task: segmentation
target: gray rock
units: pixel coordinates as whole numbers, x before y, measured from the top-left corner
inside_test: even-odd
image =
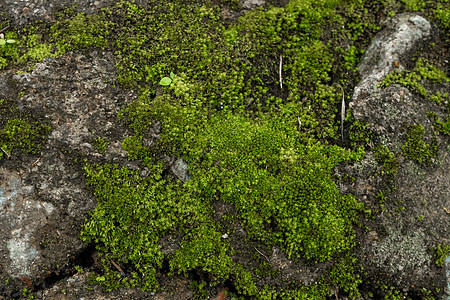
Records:
[[[446,290],[447,296],[446,300],[450,300],[450,256],[449,256],[444,260],[445,275],[447,279],[447,285]]]
[[[0,73],[0,81],[5,88],[2,97],[16,99],[18,86],[25,96],[20,98],[20,105],[32,112],[42,112],[52,130],[40,153],[20,160],[14,159],[2,160],[0,170],[0,233],[2,239],[0,246],[0,270],[2,278],[9,278],[8,293],[22,290],[24,283],[36,285],[44,284],[46,277],[53,273],[69,272],[74,260],[86,247],[79,238],[80,229],[88,212],[96,207],[95,198],[86,186],[80,169],[73,166],[73,159],[82,154],[90,156],[94,162],[98,154],[89,142],[97,136],[107,137],[111,143],[104,156],[110,161],[124,165],[126,161],[126,152],[120,147],[127,130],[116,123],[116,117],[122,103],[132,100],[132,95],[116,89],[110,85],[115,79],[115,63],[112,55],[107,53],[77,51],[69,53],[62,57],[44,60],[30,73],[15,74],[13,70]],[[107,77],[109,84],[104,83]]]
[[[424,42],[431,34],[431,25],[427,20],[420,16],[413,14],[401,14],[392,20],[386,29],[377,34],[366,51],[358,67],[359,73],[361,77],[361,81],[355,89],[352,98],[351,107],[356,102],[370,95],[378,90],[376,85],[389,73],[396,68],[403,70],[404,66],[403,60],[408,52],[415,47],[418,42]]]
[[[184,182],[187,182],[190,178],[191,180],[191,176],[189,173],[188,165],[182,158],[178,158],[180,159],[175,160],[171,167],[172,172],[181,180]]]
[[[361,237],[361,249],[359,255],[365,270],[372,274],[383,274],[398,288],[408,291],[412,285],[424,287],[431,290],[437,287],[443,288],[448,279],[434,264],[431,248],[449,239],[449,216],[444,207],[450,207],[450,173],[450,161],[447,157],[449,140],[448,136],[439,135],[435,137],[439,145],[437,157],[432,160],[431,165],[420,164],[402,156],[402,147],[405,142],[408,125],[421,124],[425,129],[425,141],[430,142],[434,137],[433,125],[427,116],[427,112],[433,112],[442,117],[446,115],[444,109],[433,102],[413,93],[405,88],[395,85],[382,89],[376,86],[390,72],[396,68],[393,62],[396,61],[400,70],[407,68],[403,63],[419,43],[427,43],[430,35],[434,34],[428,21],[418,15],[404,14],[392,19],[392,25],[379,33],[372,42],[359,66],[361,80],[354,92],[351,105],[355,119],[367,122],[377,142],[388,147],[399,158],[399,170],[394,182],[396,189],[389,193],[385,191],[385,201],[386,211],[375,216],[374,222],[370,224],[372,230]],[[356,178],[354,183],[340,187],[342,192],[351,192],[367,205],[378,206],[377,194],[383,185],[382,179],[378,176],[373,176],[382,168],[374,159],[374,155],[369,151],[363,160],[344,171]]]
[[[32,239],[36,229],[41,227],[46,224],[46,218],[56,209],[51,203],[40,201],[34,198],[34,186],[30,185],[25,185],[21,178],[21,174],[0,167],[0,209],[2,213],[0,216],[2,243],[0,250],[2,254],[1,260],[11,262],[7,268],[9,275],[13,277],[28,276],[38,271],[40,256],[37,245],[34,244]]]
[[[244,0],[242,3],[242,7],[245,9],[253,9],[263,5],[266,2],[263,0]]]

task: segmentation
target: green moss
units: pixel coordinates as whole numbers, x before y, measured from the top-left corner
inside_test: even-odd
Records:
[[[373,150],[374,155],[377,162],[383,166],[382,170],[380,171],[380,175],[382,176],[386,176],[390,181],[394,180],[397,174],[399,165],[398,157],[391,152],[390,152],[389,148],[383,145],[377,145]]]
[[[140,178],[137,174],[124,168],[120,169],[113,165],[93,166],[85,166],[88,185],[95,185],[98,204],[97,209],[92,212],[90,220],[86,223],[81,237],[84,242],[96,242],[98,249],[105,253],[104,263],[106,274],[102,276],[97,277],[96,281],[111,288],[123,285],[116,282],[116,273],[109,270],[109,262],[112,258],[119,264],[132,262],[138,271],[143,277],[129,279],[130,283],[139,282],[144,288],[151,289],[156,286],[156,267],[161,267],[163,255],[157,242],[160,234],[166,233],[175,226],[178,209],[177,204],[170,200],[170,190],[164,187],[164,181],[156,181],[160,172],[155,173],[151,178],[146,179]],[[181,213],[180,218],[185,214]]]
[[[405,157],[416,161],[420,163],[425,162],[429,163],[433,157],[435,157],[437,153],[437,142],[435,138],[431,144],[426,143],[423,139],[425,133],[425,129],[421,124],[417,124],[408,127],[407,139],[405,143],[402,147],[402,152]]]
[[[433,120],[433,124],[435,131],[442,133],[440,134],[449,135],[450,133],[450,117],[447,117],[446,121],[445,122],[440,119],[435,113],[431,112],[427,114],[428,117]]]
[[[332,286],[338,286],[342,288],[351,298],[356,298],[361,297],[358,286],[362,281],[359,274],[360,273],[357,269],[357,259],[352,255],[347,254],[347,255],[337,261],[333,267],[329,272],[328,275],[330,278]]]
[[[414,92],[435,102],[440,105],[443,105],[450,109],[450,99],[448,93],[440,93],[439,91],[434,94],[430,94],[424,86],[425,83],[437,85],[438,86],[450,80],[443,71],[434,66],[425,59],[419,58],[417,61],[413,71],[394,71],[386,76],[380,84],[379,86],[383,88],[390,86],[392,84],[396,84],[405,87]]]
[[[282,271],[273,268],[271,264],[263,260],[260,263],[258,268],[254,270],[255,275],[260,278],[264,278],[269,277],[273,279],[275,279],[281,272]]]
[[[28,51],[24,54],[18,59],[18,63],[24,63],[29,60],[40,61],[45,58],[53,56],[52,51],[52,45],[45,43],[43,43],[41,39],[42,39],[41,35],[37,34],[32,34],[27,37],[26,42],[27,48],[28,46]]]
[[[87,15],[83,13],[79,13],[72,18],[58,21],[50,28],[51,37],[49,41],[51,45],[56,45],[56,50],[53,55],[48,56],[59,56],[69,51],[75,50],[80,48],[97,47],[105,48],[107,44],[107,40],[106,38],[109,34],[110,28],[112,24],[107,18],[106,14],[92,15]]]
[[[434,248],[435,254],[434,259],[435,257],[435,262],[438,267],[442,267],[446,258],[450,255],[450,245],[443,244],[439,244]]]
[[[404,293],[399,291],[392,288],[392,289],[387,291],[384,297],[384,300],[398,300],[405,299],[405,295]]]
[[[23,114],[18,111],[17,107],[14,106],[14,101],[3,99],[0,103],[0,113],[5,117],[0,120],[0,147],[2,151],[0,151],[0,157],[6,154],[7,157],[17,156],[20,153],[31,154],[35,154],[39,152],[45,140],[45,136],[50,132],[51,128],[47,125],[39,122],[32,116],[28,114]]]
[[[207,282],[203,281],[200,282],[196,281],[192,281],[190,285],[190,288],[193,292],[193,299],[195,300],[199,300],[208,299],[209,295],[209,293],[205,287],[207,287]]]
[[[339,139],[336,116],[342,95],[338,86],[332,82],[331,73],[337,61],[347,57],[347,68],[342,69],[342,75],[355,70],[359,50],[354,47],[348,52],[335,51],[329,42],[320,40],[323,34],[318,24],[333,23],[335,27],[343,21],[332,14],[339,3],[320,2],[308,3],[317,10],[311,10],[302,2],[292,2],[286,9],[278,8],[251,11],[225,30],[221,23],[218,8],[200,4],[187,7],[171,3],[155,4],[146,11],[129,2],[122,2],[109,12],[112,20],[120,19],[124,32],[116,37],[119,82],[127,87],[141,88],[140,97],[119,113],[119,119],[125,121],[137,135],[126,138],[122,144],[131,159],[142,159],[145,166],[154,168],[155,160],[149,158],[167,154],[184,157],[193,179],[185,183],[163,179],[160,168],[152,178],[143,179],[130,171],[109,166],[85,166],[88,183],[94,187],[100,204],[84,227],[82,237],[86,242],[94,241],[106,256],[118,262],[130,264],[146,277],[133,281],[150,290],[157,286],[157,271],[162,259],[158,241],[162,236],[175,232],[182,235],[180,247],[173,256],[168,257],[171,273],[184,273],[194,270],[202,270],[210,274],[216,284],[235,277],[236,288],[244,295],[264,295],[255,288],[255,271],[232,260],[235,249],[221,237],[220,227],[212,221],[212,202],[218,200],[233,205],[243,226],[253,240],[268,245],[278,245],[293,258],[306,258],[311,262],[328,260],[342,252],[351,251],[355,237],[352,225],[357,223],[357,212],[363,208],[352,195],[341,195],[331,177],[331,169],[340,162],[362,158],[363,151],[349,151],[332,144]],[[321,287],[276,291],[281,297],[323,297],[329,288],[324,282]],[[155,120],[161,123],[161,138],[155,148],[148,149],[141,144]],[[289,93],[285,101],[278,97],[278,60],[273,61],[274,52],[283,53],[284,87]],[[159,87],[159,81],[171,72],[176,75],[169,86]],[[100,275],[100,284],[116,280],[113,275]],[[136,236],[145,237],[146,244],[133,240]],[[135,249],[141,254],[133,256],[127,249]],[[156,212],[152,205],[158,204],[161,208]]]
[[[353,148],[362,147],[368,147],[373,135],[372,131],[368,129],[369,125],[367,122],[354,119],[351,109],[348,110],[345,122],[350,123],[350,127],[349,132],[350,143]]]
[[[266,300],[273,299],[283,299],[292,300],[296,299],[300,300],[317,299],[325,299],[325,297],[329,295],[329,291],[328,287],[320,284],[311,284],[307,286],[297,286],[297,288],[290,289],[279,291],[269,285],[265,285],[263,289],[258,293],[258,299],[262,299]]]
[[[109,144],[109,143],[106,139],[99,137],[92,142],[92,143],[94,147],[99,153],[104,154],[106,153],[106,150]]]
[[[401,1],[405,3],[407,9],[409,10],[418,11],[423,11],[426,6],[426,1],[420,0],[403,0]]]
[[[437,6],[432,14],[439,22],[441,26],[442,30],[447,41],[450,41],[450,2],[447,1],[449,0],[442,0],[438,1]]]

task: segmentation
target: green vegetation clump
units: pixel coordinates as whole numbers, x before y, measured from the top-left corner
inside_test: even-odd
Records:
[[[350,108],[344,121],[351,124],[349,130],[350,145],[354,148],[361,147],[367,147],[373,136],[372,130],[368,129],[369,123],[363,121],[355,120],[352,114],[352,110]]]
[[[399,165],[398,157],[391,152],[390,152],[389,148],[383,145],[377,145],[373,150],[374,155],[377,162],[383,165],[383,169],[381,171],[381,175],[383,176],[387,176],[390,181],[394,180],[397,174]]]
[[[450,255],[450,245],[443,244],[439,244],[434,248],[435,254],[435,262],[438,267],[442,267],[446,258]]]
[[[448,93],[440,93],[439,91],[434,94],[430,95],[426,88],[422,85],[425,83],[429,83],[439,85],[450,81],[450,80],[443,71],[434,66],[425,59],[419,58],[413,71],[394,71],[387,75],[379,85],[384,88],[389,86],[392,84],[397,84],[407,88],[411,91],[419,94],[422,96],[435,102],[439,105],[443,105],[448,109],[450,109],[450,99]]]
[[[220,19],[220,8],[199,3],[187,6],[170,3],[156,3],[145,10],[129,2],[121,2],[106,14],[121,23],[111,25],[112,30],[124,30],[115,37],[119,84],[141,90],[139,98],[119,113],[119,120],[126,122],[134,131],[136,135],[125,138],[122,144],[130,160],[142,159],[142,166],[153,170],[150,177],[141,178],[136,172],[110,165],[85,165],[86,181],[94,188],[99,204],[83,228],[82,239],[86,242],[94,242],[104,256],[104,272],[91,280],[109,288],[138,285],[145,289],[156,289],[163,260],[168,260],[171,274],[201,270],[210,274],[213,284],[233,279],[239,294],[264,296],[256,286],[258,272],[231,259],[237,250],[223,235],[223,227],[215,222],[213,204],[218,201],[230,204],[236,211],[234,220],[247,231],[249,240],[270,246],[278,245],[293,259],[305,259],[311,263],[326,261],[352,250],[355,243],[354,225],[358,225],[358,212],[364,208],[352,195],[341,195],[332,178],[332,168],[341,162],[360,159],[365,154],[361,147],[349,151],[336,145],[340,140],[337,112],[342,99],[342,91],[330,75],[337,70],[342,82],[354,80],[359,49],[335,46],[343,41],[326,37],[319,24],[341,27],[346,20],[334,11],[339,7],[356,11],[363,9],[360,4],[331,4],[327,1],[293,1],[285,8],[258,9],[245,15],[234,24],[224,27]],[[163,165],[157,158],[164,155],[182,157],[188,164],[192,180],[182,182],[163,175]],[[298,287],[289,291],[278,291],[268,285],[264,290],[280,297],[301,299],[313,295],[321,299],[330,291],[327,281],[323,280],[320,287]],[[181,241],[173,255],[164,256],[159,245],[160,240],[173,235],[181,236]],[[142,143],[156,119],[161,123],[161,137],[155,147],[147,148]],[[341,263],[340,279],[334,280],[354,290],[358,284],[357,278]],[[110,259],[133,270],[128,277],[119,279],[110,264]],[[279,80],[279,59],[283,61],[283,93]],[[346,67],[340,71],[337,61],[346,61]],[[171,84],[159,85],[170,74]]]
[[[0,69],[7,67],[10,62],[13,61],[18,58],[19,54],[18,47],[19,49],[18,44],[16,40],[18,36],[16,35],[18,34],[11,31],[8,31],[3,34],[4,35],[4,39],[0,39],[0,41],[4,40],[4,42],[0,47]],[[14,41],[13,43],[7,41]]]
[[[425,132],[424,128],[421,124],[417,124],[408,127],[407,139],[405,143],[402,147],[402,152],[405,157],[416,161],[420,163],[425,162],[429,163],[433,157],[437,156],[437,142],[435,138],[431,144],[426,143],[423,139]]]
[[[433,119],[433,124],[435,131],[442,133],[440,134],[449,135],[450,133],[450,117],[447,117],[445,121],[442,121],[435,113],[431,112],[430,112],[426,115],[431,119]]]
[[[106,139],[99,137],[92,142],[92,143],[94,147],[99,153],[104,154],[106,153],[106,150],[109,144],[109,143]]]
[[[42,23],[37,26],[28,26],[21,31],[20,37],[17,32],[9,31],[5,32],[5,39],[14,39],[16,43],[0,46],[0,70],[6,67],[10,64],[25,64],[31,61],[35,62],[39,62],[46,58],[59,56],[70,51],[82,48],[95,47],[106,47],[111,28],[111,22],[108,21],[106,14],[90,15],[80,13],[70,18],[59,18],[55,23],[51,24]]]
[[[441,26],[444,35],[447,41],[450,41],[450,2],[447,0],[440,0],[435,4],[437,5],[434,11],[433,15],[439,22]]]
[[[0,158],[5,155],[9,158],[21,153],[30,154],[35,154],[39,152],[42,146],[45,141],[45,137],[51,130],[50,126],[37,121],[34,117],[28,114],[23,114],[19,112],[17,107],[14,106],[14,101],[3,99],[0,102],[0,114],[5,117],[0,120]]]

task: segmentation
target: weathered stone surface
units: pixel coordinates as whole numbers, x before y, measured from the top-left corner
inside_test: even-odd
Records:
[[[361,81],[355,89],[352,99],[354,102],[350,104],[353,105],[359,100],[368,96],[377,91],[377,83],[381,81],[385,76],[396,68],[401,70],[405,69],[404,62],[409,51],[415,47],[419,43],[423,43],[431,34],[431,26],[429,22],[421,16],[413,14],[402,14],[392,20],[385,30],[376,35],[367,50],[358,67],[359,72],[361,76]]]
[[[181,180],[184,182],[187,182],[191,177],[191,175],[189,173],[188,164],[181,158],[180,158],[176,160],[175,161],[171,166],[171,169],[174,174]]]
[[[122,137],[127,135],[126,130],[117,124],[116,117],[121,105],[133,96],[131,92],[127,94],[116,89],[104,81],[114,82],[115,78],[114,60],[111,54],[79,51],[57,58],[49,58],[38,64],[31,73],[25,72],[15,76],[12,70],[0,74],[0,80],[5,87],[2,97],[17,98],[17,92],[21,91],[26,95],[19,99],[19,107],[26,108],[31,111],[42,112],[53,129],[39,156],[31,156],[23,161],[12,161],[3,159],[0,163],[0,223],[0,235],[2,239],[0,246],[0,260],[2,276],[10,277],[10,292],[17,291],[28,285],[45,286],[47,278],[52,274],[72,272],[70,268],[85,247],[79,238],[80,227],[89,211],[95,208],[95,199],[86,186],[80,169],[73,166],[74,159],[81,154],[87,155],[95,159],[101,155],[92,145],[94,137],[101,136],[111,142],[104,156],[111,162],[126,163],[126,153],[121,147]],[[15,91],[8,95],[7,91]]]
[[[46,0],[3,0],[0,5],[1,11],[8,13],[8,15],[12,16],[14,22],[19,25],[25,24],[31,21],[40,20],[53,21],[52,14],[64,8],[75,4],[74,1],[68,0],[60,0],[56,1]],[[101,8],[110,6],[116,2],[113,0],[81,0],[76,2],[76,12],[93,13],[98,12]]]
[[[432,121],[427,117],[427,112],[434,112],[442,118],[446,115],[444,109],[433,102],[396,85],[381,89],[376,86],[387,74],[397,68],[392,62],[397,61],[399,69],[405,69],[403,62],[411,59],[408,55],[416,48],[418,43],[427,43],[427,37],[433,34],[429,22],[419,16],[407,14],[397,17],[392,21],[392,25],[381,32],[374,38],[359,66],[361,81],[354,91],[352,106],[355,119],[369,123],[369,128],[374,134],[377,142],[388,147],[399,159],[398,173],[394,181],[395,190],[386,195],[384,206],[398,209],[396,213],[376,215],[373,223],[369,223],[371,227],[376,229],[364,234],[361,240],[360,256],[367,271],[373,276],[385,277],[394,285],[406,291],[413,286],[425,287],[430,290],[435,286],[445,287],[448,279],[441,268],[437,268],[433,260],[431,248],[440,243],[449,243],[450,218],[448,213],[444,208],[450,207],[450,173],[450,161],[448,156],[449,146],[449,136],[437,134],[438,154],[429,164],[420,164],[402,156],[402,147],[406,140],[407,125],[420,124],[425,128],[425,141],[430,142],[434,138]],[[380,189],[381,184],[379,176],[373,176],[381,170],[372,153],[368,152],[363,160],[346,171],[357,179],[352,185],[341,185],[341,192],[353,192],[363,203],[376,205],[379,200],[376,196]],[[446,90],[450,87],[448,83],[443,83],[442,90]]]
[[[261,6],[266,2],[263,0],[245,0],[244,2],[243,0],[242,7],[245,9],[253,9],[257,7]]]

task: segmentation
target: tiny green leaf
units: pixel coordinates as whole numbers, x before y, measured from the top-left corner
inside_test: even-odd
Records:
[[[9,39],[5,41],[7,42],[5,43],[16,43],[16,40]]]
[[[164,79],[163,77],[159,83],[159,84],[163,86],[167,86],[171,84],[172,80],[172,79],[168,77],[164,77]]]
[[[175,74],[172,72],[170,72],[170,78],[173,79],[174,79]]]
[[[0,39],[0,45],[2,45],[6,44],[6,41],[4,39]]]

